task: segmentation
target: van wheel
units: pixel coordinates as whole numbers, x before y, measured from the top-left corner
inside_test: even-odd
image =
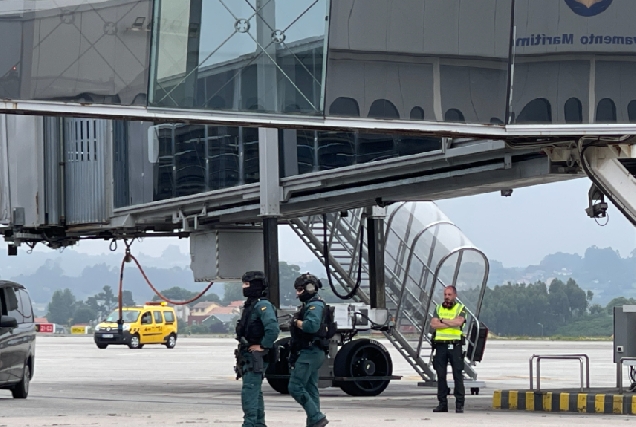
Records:
[[[176,335],[172,334],[170,334],[167,339],[166,344],[165,344],[168,349],[173,349],[176,345],[176,339],[177,339]]]
[[[31,376],[31,371],[28,363],[25,363],[22,379],[18,384],[11,388],[11,391],[14,398],[24,399],[27,398],[29,392],[29,388]]]
[[[131,336],[130,343],[128,344],[129,348],[134,349],[138,349],[142,348],[142,345],[140,343],[140,339],[138,334],[135,334]]]
[[[106,344],[96,344],[96,346],[100,349],[105,349],[109,346]]]

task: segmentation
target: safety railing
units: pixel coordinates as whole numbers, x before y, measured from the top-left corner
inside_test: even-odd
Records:
[[[439,275],[439,265],[434,272],[429,265],[432,261],[432,250],[426,262],[417,254],[415,248],[420,238],[429,230],[443,226],[455,226],[452,222],[439,219],[418,232],[413,238],[410,244],[401,236],[396,233],[391,227],[395,212],[389,217],[385,238],[385,247],[390,235],[397,244],[397,248],[393,251],[386,251],[385,256],[391,259],[396,269],[385,267],[387,297],[396,307],[396,316],[398,325],[402,317],[414,326],[419,336],[418,342],[413,349],[415,354],[421,355],[423,348],[424,341],[431,343],[428,333],[435,305],[439,304],[442,300],[437,300],[434,290],[439,286],[443,289],[446,285]],[[362,209],[351,211],[347,217],[328,215],[328,223],[331,229],[328,241],[330,247],[335,237],[343,247],[353,251],[358,247],[358,229],[365,216]],[[476,373],[473,368],[475,364],[475,355],[478,349],[477,344],[480,335],[471,336],[472,327],[476,326],[479,332],[480,324],[477,316],[464,305],[468,315],[465,332],[467,339],[467,346],[465,372],[471,378],[476,378]],[[419,280],[411,275],[411,265],[416,260],[423,269],[423,273]],[[407,285],[409,281],[419,290],[420,296],[414,295]],[[473,248],[463,247],[459,250],[458,265],[464,251],[474,250]],[[485,287],[484,281],[477,306],[480,306]],[[350,254],[353,261],[357,256],[357,252]],[[367,265],[363,264],[363,271],[368,274]],[[366,260],[365,245],[362,255]],[[444,259],[450,257],[455,252],[451,252]],[[488,274],[488,267],[486,266],[486,278]],[[405,310],[404,303],[410,308]],[[401,254],[405,259],[399,260]],[[455,271],[455,281],[458,272]],[[342,239],[347,240],[346,244]]]
[[[633,362],[628,365],[632,366],[636,365],[636,357],[621,357],[617,366],[617,385],[619,394],[623,394],[624,390],[623,385],[623,367],[625,361]]]
[[[585,354],[551,354],[549,355],[533,355],[529,360],[530,390],[534,390],[534,386],[533,381],[534,377],[533,372],[533,363],[536,358],[537,364],[537,390],[540,390],[540,363],[542,359],[553,360],[578,360],[580,364],[580,385],[581,391],[584,391],[584,375],[583,360],[585,360],[585,388],[590,389],[590,384],[589,377],[590,379],[589,357]]]

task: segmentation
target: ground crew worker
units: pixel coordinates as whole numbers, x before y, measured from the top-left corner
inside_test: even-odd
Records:
[[[434,343],[435,353],[433,364],[437,375],[438,387],[437,395],[439,404],[433,411],[438,412],[448,412],[448,400],[449,388],[446,380],[448,363],[451,363],[454,383],[454,394],[456,401],[456,413],[464,413],[465,393],[463,378],[464,361],[462,347],[463,343],[462,328],[465,322],[465,307],[456,301],[457,295],[455,286],[447,286],[444,290],[444,302],[438,306],[431,322],[431,327],[435,330]]]
[[[236,368],[237,378],[242,378],[242,390],[241,397],[244,416],[243,427],[266,427],[263,397],[261,388],[265,370],[268,364],[266,357],[277,339],[280,332],[275,308],[267,299],[268,284],[264,273],[259,271],[246,272],[242,277],[243,285],[243,294],[247,299],[244,305],[241,318],[237,325],[236,332],[240,347],[236,350],[237,364]]]
[[[325,303],[318,295],[318,290],[323,286],[318,278],[310,274],[303,274],[297,278],[294,284],[297,296],[302,303],[292,320],[290,327],[292,337],[290,349],[290,373],[289,390],[290,394],[305,410],[307,418],[306,423],[307,427],[325,427],[329,422],[326,417],[320,410],[318,383],[319,379],[319,370],[326,357],[326,351],[317,335],[323,319],[323,313],[325,309]]]

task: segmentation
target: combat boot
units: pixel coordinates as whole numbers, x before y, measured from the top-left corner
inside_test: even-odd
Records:
[[[464,413],[464,405],[462,404],[457,404],[456,407],[456,411],[454,412],[459,413]]]
[[[439,404],[438,406],[433,409],[433,412],[448,412],[448,406],[443,404]]]
[[[311,427],[325,427],[329,422],[326,417],[322,418],[322,419],[311,425]]]

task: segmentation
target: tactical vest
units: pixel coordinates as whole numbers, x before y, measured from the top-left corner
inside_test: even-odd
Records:
[[[448,327],[435,330],[435,341],[459,341],[462,337],[462,327]],[[441,304],[437,306],[436,313],[438,318],[450,320],[458,317],[464,308],[463,304],[457,303],[452,308],[448,309],[444,308]]]
[[[301,349],[306,349],[315,346],[320,346],[322,349],[320,333],[322,330],[322,321],[324,321],[325,315],[326,304],[323,300],[316,296],[306,302],[301,314],[300,320],[304,320],[306,314],[309,309],[309,304],[318,301],[323,304],[323,314],[321,322],[321,328],[319,328],[319,332],[315,334],[308,333],[296,328],[292,328],[293,335],[292,336],[292,340],[296,346],[297,346]]]
[[[237,325],[236,332],[238,341],[241,341],[241,337],[245,339],[249,345],[255,345],[260,344],[265,334],[264,326],[261,320],[258,316],[254,317],[252,314],[254,313],[254,308],[258,302],[264,299],[262,298],[253,300],[250,304],[250,301],[244,306],[241,318]]]

